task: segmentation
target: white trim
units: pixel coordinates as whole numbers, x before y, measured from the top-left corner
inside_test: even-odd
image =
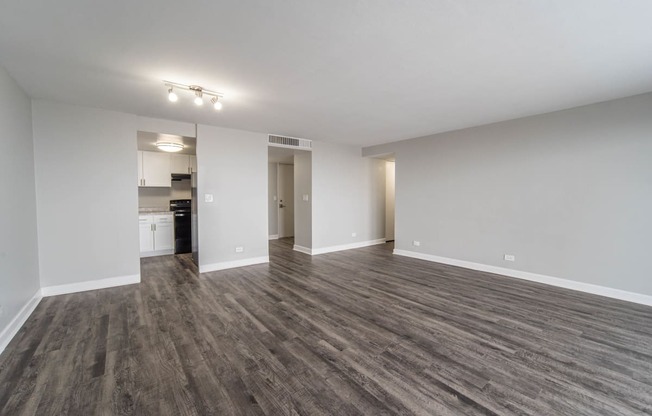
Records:
[[[42,287],[41,292],[44,297],[60,295],[93,290],[140,283],[141,279],[140,274],[134,274],[136,275],[131,275],[108,278],[101,279],[54,286]]]
[[[293,245],[293,250],[296,251],[300,252],[305,254],[312,255],[312,249],[302,246],[297,245]]]
[[[333,252],[353,249],[365,247],[374,245],[383,244],[387,241],[384,237],[380,239],[370,240],[341,245],[325,247],[321,248],[314,248],[310,251],[312,255],[316,255],[328,253]]]
[[[156,256],[169,255],[173,255],[174,253],[174,249],[169,249],[171,250],[162,250],[146,252],[141,252],[140,254],[140,258],[152,257]]]
[[[581,282],[539,274],[517,270],[471,262],[404,250],[395,249],[392,254],[461,267],[486,272],[497,274],[569,289],[603,296],[631,302],[645,305],[652,306],[652,296]]]
[[[222,262],[204,265],[199,266],[200,273],[203,273],[228,269],[246,266],[264,263],[269,263],[269,256],[263,256],[261,257],[249,258],[238,260]]]
[[[21,309],[16,315],[2,331],[0,334],[0,352],[1,354],[27,320],[42,299],[41,290],[39,289],[34,295]]]
[[[279,239],[279,235],[278,234],[268,235],[268,240],[274,240]]]

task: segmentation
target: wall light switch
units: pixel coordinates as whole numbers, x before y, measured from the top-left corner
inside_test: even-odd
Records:
[[[351,235],[353,236],[351,237],[357,237],[357,233],[355,232],[354,231]]]
[[[412,244],[414,245],[412,246],[420,246],[420,241],[414,240]]]
[[[213,194],[205,194],[205,202],[208,203],[212,203],[214,200]]]
[[[275,194],[273,197],[274,202],[275,201],[277,200],[277,196]]]
[[[238,253],[242,253],[244,251],[244,247],[240,246],[239,247],[235,247],[235,252]]]
[[[309,201],[309,196],[308,194],[304,194],[303,197],[303,201]]]
[[[515,261],[515,257],[516,256],[512,255],[505,254],[504,256],[504,260],[507,261],[515,262],[513,261]]]

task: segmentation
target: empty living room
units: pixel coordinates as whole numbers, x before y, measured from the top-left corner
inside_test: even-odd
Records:
[[[0,222],[0,415],[344,415],[652,415],[652,1],[634,0],[229,1],[1,1],[0,10],[0,171],[4,180]]]

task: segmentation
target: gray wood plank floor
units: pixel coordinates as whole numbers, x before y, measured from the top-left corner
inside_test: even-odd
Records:
[[[291,239],[271,242],[271,263],[200,275],[187,256],[170,256],[142,259],[142,284],[47,298],[43,300],[0,358],[0,413],[4,415],[386,415],[390,414],[445,415],[621,415],[652,414],[652,308],[480,272],[391,255],[391,244],[311,257],[291,250]]]

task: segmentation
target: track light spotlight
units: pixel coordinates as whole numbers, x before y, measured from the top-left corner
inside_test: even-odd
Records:
[[[177,102],[178,98],[177,94],[173,91],[173,87],[170,87],[168,90],[168,98],[170,102]]]
[[[203,105],[203,100],[202,95],[203,97],[202,91],[196,91],[195,94],[196,96],[194,100],[194,103],[199,106]]]
[[[212,98],[211,102],[213,105],[214,109],[219,111],[220,110],[222,109],[222,104],[219,100],[217,96]]]

